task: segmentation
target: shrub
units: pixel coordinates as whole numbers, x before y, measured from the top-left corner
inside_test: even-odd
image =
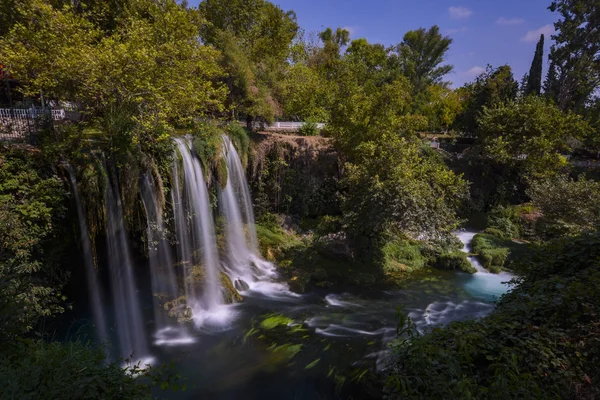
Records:
[[[440,254],[436,259],[435,266],[440,269],[448,270],[461,271],[468,273],[475,273],[476,270],[471,264],[467,258],[467,254],[458,250],[453,252],[448,252]]]
[[[397,239],[386,243],[381,250],[383,255],[384,264],[383,268],[385,272],[407,272],[409,273],[421,269],[425,266],[427,260],[422,253],[419,245],[409,242],[409,241]]]
[[[300,128],[298,132],[299,135],[304,136],[318,136],[319,134],[319,130],[316,122],[315,122],[311,120],[306,120]]]
[[[513,246],[513,244],[488,233],[475,235],[471,244],[472,252],[475,253],[480,260],[483,266],[491,272],[498,272],[504,268],[510,252],[509,246]]]

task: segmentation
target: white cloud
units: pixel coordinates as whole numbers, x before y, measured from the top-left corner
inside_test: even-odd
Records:
[[[501,25],[515,25],[522,24],[526,21],[525,20],[521,18],[507,18],[501,17],[497,19],[496,24]]]
[[[547,36],[554,34],[555,32],[554,26],[552,24],[548,24],[536,30],[530,31],[528,31],[524,37],[523,36],[521,40],[525,42],[534,42],[538,41],[541,35],[543,34]]]
[[[463,7],[450,7],[448,10],[451,18],[456,19],[465,19],[471,16],[473,13],[471,10]]]
[[[352,36],[358,32],[359,28],[360,27],[354,26],[345,26],[341,29],[343,29],[347,30],[350,34]]]
[[[487,70],[484,68],[479,66],[475,66],[473,67],[465,73],[466,76],[470,78],[474,78],[481,74],[482,73],[483,73]]]
[[[460,28],[450,29],[446,30],[447,35],[448,34],[451,34],[460,33],[468,31],[468,28],[464,26]]]

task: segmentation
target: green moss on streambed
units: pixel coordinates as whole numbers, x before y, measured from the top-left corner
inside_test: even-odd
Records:
[[[357,354],[367,353],[379,350],[380,344],[375,342],[364,343],[347,340],[333,340],[317,335],[305,325],[304,318],[296,319],[276,313],[262,315],[253,319],[251,326],[246,332],[244,340],[263,350],[266,356],[257,359],[254,368],[269,371],[280,370],[284,368],[290,368],[291,373],[298,374],[299,372],[321,377],[329,381],[339,394],[363,394],[368,393],[369,398],[381,398],[381,385],[379,379],[374,373],[374,360],[356,363]],[[360,352],[356,347],[361,346]]]

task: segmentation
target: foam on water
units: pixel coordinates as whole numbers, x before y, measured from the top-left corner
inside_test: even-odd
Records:
[[[154,336],[155,340],[153,345],[160,346],[165,346],[169,347],[174,346],[188,345],[196,342],[196,338],[190,335],[185,327],[181,326],[168,326],[156,331]]]

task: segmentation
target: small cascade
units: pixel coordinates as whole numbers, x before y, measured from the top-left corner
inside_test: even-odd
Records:
[[[511,285],[507,283],[514,278],[514,275],[505,271],[495,274],[488,272],[481,264],[477,258],[473,256],[466,257],[477,272],[471,276],[464,286],[467,291],[474,296],[486,300],[494,300],[501,296],[511,289]],[[477,232],[460,231],[455,234],[463,244],[462,252],[469,253],[471,250],[471,243]]]
[[[461,251],[468,254],[471,250],[471,243],[474,237],[477,233],[475,232],[461,231],[456,234],[459,239],[463,245]],[[479,273],[489,273],[481,264],[476,257],[470,256],[467,258],[471,264],[477,271]]]
[[[186,281],[201,275],[204,282],[202,296],[196,295],[193,288],[189,288],[189,293],[186,293],[188,306],[192,309],[193,317],[197,326],[201,326],[206,323],[210,325],[222,325],[228,322],[232,317],[232,312],[224,304],[220,274],[216,238],[214,227],[214,222],[210,206],[207,186],[199,159],[192,154],[190,140],[186,138],[176,138],[175,141],[183,160],[184,193],[191,218],[191,249],[195,249],[190,255],[190,262],[192,266],[191,276],[186,276]],[[186,230],[181,227],[183,237],[187,234]],[[196,271],[195,266],[199,263],[201,270]],[[197,252],[202,253],[200,258],[196,256]],[[179,226],[184,224],[180,221]],[[188,260],[182,259],[184,263]]]
[[[146,337],[143,327],[141,309],[137,293],[132,261],[127,239],[120,196],[115,179],[114,188],[111,179],[107,177],[106,184],[105,202],[106,208],[106,229],[108,260],[111,281],[112,297],[116,319],[116,323],[121,355],[127,358],[132,357],[136,360],[141,360],[148,356],[148,351]]]
[[[151,274],[151,279],[153,294],[154,312],[157,328],[162,329],[168,324],[168,318],[161,306],[165,301],[172,300],[178,297],[177,285],[173,259],[170,246],[168,242],[164,237],[165,229],[162,216],[163,212],[158,200],[158,196],[152,176],[144,175],[141,181],[141,196],[143,205],[146,212],[147,224],[148,255]]]
[[[282,297],[283,298],[296,297],[285,284],[272,282],[277,275],[274,265],[261,257],[259,252],[255,221],[250,193],[248,185],[240,158],[232,142],[227,136],[223,136],[223,154],[227,164],[228,177],[226,187],[220,190],[220,202],[221,210],[226,222],[227,244],[228,242],[227,271],[231,280],[239,291],[249,290],[261,293],[272,298]]]
[[[81,245],[86,273],[88,292],[93,314],[93,320],[95,325],[96,331],[95,331],[98,341],[105,342],[108,340],[108,333],[100,286],[98,279],[97,272],[94,266],[91,241],[89,235],[86,214],[80,198],[75,173],[70,164],[66,166],[72,188],[77,210],[79,225]]]

